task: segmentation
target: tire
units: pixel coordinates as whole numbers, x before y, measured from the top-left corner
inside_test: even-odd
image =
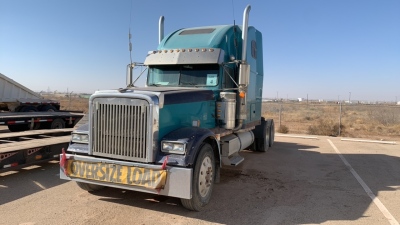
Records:
[[[58,119],[53,120],[50,124],[49,129],[61,129],[65,128],[65,121],[61,119],[58,118]]]
[[[270,124],[270,134],[269,143],[269,147],[272,147],[274,143],[275,131],[274,122],[273,120],[269,120],[271,121]]]
[[[255,140],[253,145],[253,149],[255,149],[255,151],[264,152],[268,151],[270,144],[270,136],[271,138],[270,131],[270,120],[265,120],[265,118],[263,116],[261,119],[261,124],[257,126],[256,127],[253,131],[253,132],[255,136]]]
[[[17,106],[14,110],[14,112],[20,112],[20,110],[25,106]]]
[[[195,163],[193,172],[192,189],[192,199],[181,199],[181,202],[184,207],[190,210],[197,211],[201,211],[209,203],[214,185],[215,166],[215,160],[213,150],[210,144],[204,143],[201,147],[201,149]]]
[[[34,123],[34,125],[32,129],[31,129],[30,124],[27,125],[29,130],[37,130],[41,128],[40,127],[41,123]]]
[[[41,105],[43,106],[39,107],[39,111],[52,112],[56,112],[57,110],[54,106],[50,105]]]
[[[79,182],[76,182],[79,187],[84,190],[89,192],[93,192],[98,191],[104,188],[104,186],[92,184]]]
[[[30,130],[38,130],[40,127],[40,123],[34,123],[34,125],[32,129],[31,129],[30,124],[22,124],[12,125],[8,125],[8,129],[12,132],[17,132]]]
[[[37,112],[38,110],[36,107],[32,106],[25,106],[21,108],[20,107],[19,112]]]
[[[29,130],[29,129],[28,125],[24,124],[18,124],[16,125],[8,125],[8,129],[12,132],[17,132]]]

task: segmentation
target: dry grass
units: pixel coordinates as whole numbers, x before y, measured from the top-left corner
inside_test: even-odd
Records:
[[[340,109],[339,105],[315,104],[303,104],[297,103],[285,104],[269,102],[263,104],[263,109],[262,113],[265,118],[271,118],[275,120],[275,125],[278,132],[283,133],[307,134],[333,136],[339,136],[339,121]],[[396,106],[368,105],[342,105],[340,136],[344,137],[361,138],[366,138],[378,140],[400,140],[400,107]],[[61,102],[61,110],[66,110],[81,111],[87,114],[88,108],[88,99],[76,97],[54,97]]]
[[[345,137],[362,138],[366,138],[378,140],[400,140],[400,107],[396,106],[370,105],[343,105],[341,115],[340,113],[340,105],[314,104],[288,103],[279,103],[269,102],[263,104],[263,117],[274,119],[278,132],[279,124],[284,124],[290,131],[290,133],[307,134],[334,136],[339,136],[339,120],[341,120],[340,129],[340,136]]]
[[[74,111],[82,111],[83,113],[87,113],[88,111],[89,103],[89,99],[82,98],[76,97],[70,97],[72,98],[64,97],[52,97],[50,98],[56,100],[60,101],[61,106],[60,108],[61,110]]]

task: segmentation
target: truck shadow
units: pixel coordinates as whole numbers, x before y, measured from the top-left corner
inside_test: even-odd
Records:
[[[40,191],[54,187],[63,184],[69,181],[59,179],[59,174],[57,173],[59,170],[59,166],[58,161],[54,160],[46,163],[42,163],[38,165],[34,165],[30,166],[20,169],[16,170],[12,170],[5,172],[0,172],[0,205],[16,200],[35,193]]]
[[[211,202],[203,212],[191,212],[182,207],[180,200],[175,198],[115,189],[107,188],[95,193],[101,201],[105,201],[187,217],[205,221],[226,224],[316,224],[328,221],[347,221],[356,220],[363,217],[366,210],[373,204],[371,200],[341,161],[338,155],[334,153],[324,154],[314,151],[319,147],[290,143],[276,142],[275,146],[265,153],[245,151],[240,154],[247,159],[240,167],[222,169],[221,182],[215,185]],[[380,191],[397,189],[390,187],[400,185],[400,167],[392,168],[381,168],[389,175],[377,177],[373,167],[364,171],[364,167],[361,176],[376,196]],[[350,163],[360,161],[367,163],[385,162],[389,165],[400,164],[400,158],[381,154],[345,154],[346,158]]]

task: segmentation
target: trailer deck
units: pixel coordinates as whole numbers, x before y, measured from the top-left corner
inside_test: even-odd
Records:
[[[33,130],[42,129],[69,128],[74,127],[77,123],[84,115],[83,113],[79,112],[64,111],[50,112],[0,112],[0,125],[7,125],[10,130],[14,132],[16,131]]]
[[[21,167],[54,159],[58,159],[62,151],[62,148],[67,148],[73,128],[66,129],[36,130],[13,133],[0,133],[0,170],[7,170],[11,168]]]
[[[48,121],[55,118],[61,118],[59,117],[66,118],[69,122],[69,120],[73,122],[77,119],[78,119],[82,118],[84,114],[82,113],[66,111],[60,111],[56,112],[1,112],[0,115],[0,125],[5,125],[23,123],[27,123],[32,121],[36,122],[40,122],[40,120],[44,120]]]

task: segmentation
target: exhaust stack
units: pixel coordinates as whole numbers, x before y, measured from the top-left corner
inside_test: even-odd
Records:
[[[249,15],[251,8],[251,6],[249,5],[247,5],[244,11],[243,16],[243,23],[242,30],[243,28],[242,35],[242,62],[243,60],[246,64],[247,57],[246,53],[247,49],[247,43],[248,25]]]
[[[161,42],[164,37],[164,16],[161,16],[159,20],[159,43],[161,43]]]
[[[242,38],[242,54],[241,63],[239,66],[239,88],[237,98],[237,111],[236,118],[238,122],[236,126],[233,130],[236,131],[241,129],[243,125],[244,120],[246,120],[247,116],[247,90],[250,78],[250,66],[247,62],[247,41],[249,14],[251,9],[251,5],[247,5],[244,11],[243,15]]]

